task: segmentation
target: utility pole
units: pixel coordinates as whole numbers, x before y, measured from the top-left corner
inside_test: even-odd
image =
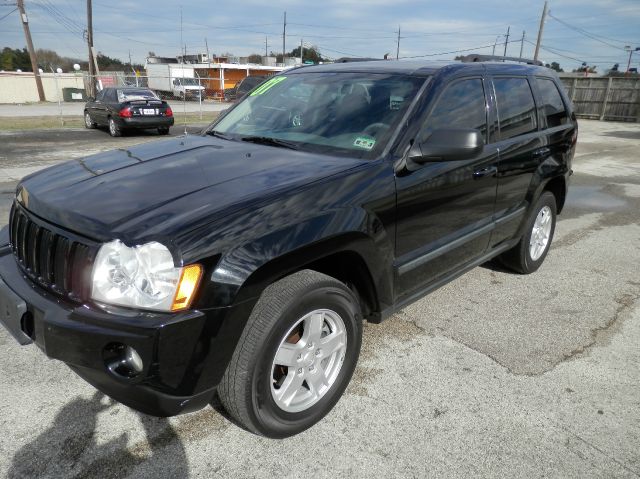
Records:
[[[507,48],[509,40],[510,32],[510,26],[508,26],[504,47],[504,50],[503,57],[506,57],[507,55]]]
[[[282,55],[282,62],[284,67],[285,65],[285,61],[286,41],[286,10],[284,13],[283,33],[283,39],[282,37],[283,42]]]
[[[96,73],[94,65],[93,50],[93,37],[92,14],[92,0],[87,0],[87,40],[89,56],[88,57],[88,68],[89,74],[88,87],[88,97],[95,97],[96,95],[95,89],[96,79]]]
[[[495,51],[497,44],[497,42],[501,35],[498,35],[495,40],[494,43],[492,51],[492,56],[495,56]]]
[[[398,30],[397,45],[396,60],[399,60],[399,51],[400,43],[401,35],[400,37],[401,31],[400,25],[399,24]]]
[[[20,14],[21,21],[24,31],[31,62],[33,72],[40,101],[45,101],[45,97],[42,82],[32,41],[27,15],[25,11],[23,0],[17,0],[17,4]]]
[[[520,54],[519,58],[522,59],[523,52],[523,48],[525,39],[525,31],[523,30],[522,34],[521,43]]]
[[[180,40],[181,62],[179,63],[185,63],[186,49],[187,48],[183,48],[183,12],[182,5],[180,5]]]
[[[543,11],[540,22],[535,50],[534,57],[534,61],[538,60],[539,53],[544,27],[546,17],[548,9],[548,4],[545,0]]]
[[[265,58],[268,57],[268,38],[269,37],[265,36]]]
[[[301,37],[300,48],[300,60],[301,66],[303,63],[303,40]]]

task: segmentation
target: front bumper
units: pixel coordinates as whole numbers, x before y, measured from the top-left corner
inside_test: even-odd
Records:
[[[221,308],[205,311],[190,311],[176,314],[154,313],[119,309],[108,312],[88,304],[79,305],[45,291],[30,281],[19,268],[9,247],[0,246],[0,279],[15,296],[23,300],[26,316],[10,320],[7,315],[0,315],[0,321],[21,344],[33,342],[50,358],[63,361],[85,380],[104,393],[120,402],[144,413],[159,416],[171,416],[200,409],[210,402],[235,346],[235,333],[230,334],[222,325],[229,316],[243,308]],[[143,370],[133,377],[121,376],[112,370],[114,344],[134,348],[142,360]],[[3,237],[4,230],[0,235],[0,245],[4,244]]]

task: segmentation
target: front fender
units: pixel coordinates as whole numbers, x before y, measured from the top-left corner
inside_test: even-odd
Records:
[[[360,256],[366,265],[374,283],[381,286],[377,292],[381,302],[386,304],[391,302],[391,290],[393,243],[379,219],[358,208],[341,208],[284,228],[238,246],[228,251],[221,257],[211,275],[209,287],[213,289],[205,294],[210,300],[209,307],[225,307],[258,297],[269,284],[307,265],[339,252],[353,252]]]

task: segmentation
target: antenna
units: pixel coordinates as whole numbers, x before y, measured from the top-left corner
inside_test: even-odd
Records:
[[[186,108],[186,86],[184,80],[184,76],[185,68],[186,67],[182,66],[182,86],[183,90],[182,94],[183,106],[183,116],[184,134],[186,137],[188,133],[187,131]],[[186,47],[183,51],[183,8],[180,4],[180,39],[181,61],[181,65],[184,65],[184,62],[186,54]]]

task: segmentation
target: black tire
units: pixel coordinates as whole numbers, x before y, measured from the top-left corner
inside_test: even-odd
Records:
[[[362,335],[362,317],[359,304],[353,292],[342,283],[331,277],[311,270],[303,270],[274,283],[265,289],[253,310],[218,389],[220,401],[231,417],[244,428],[257,434],[275,438],[282,438],[294,435],[310,427],[324,417],[338,401],[348,384],[355,368],[360,351]],[[320,309],[329,310],[338,314],[344,323],[346,336],[346,348],[339,371],[334,381],[316,402],[300,412],[288,412],[277,405],[272,393],[272,385],[277,366],[273,365],[275,356],[285,337],[302,317]],[[298,373],[307,367],[293,370]],[[306,382],[301,387],[309,387]]]
[[[113,118],[110,117],[108,121],[108,128],[109,132],[112,137],[118,137],[122,136],[122,130],[113,119]]]
[[[90,129],[95,129],[97,125],[92,119],[88,111],[84,111],[84,120],[85,128]]]
[[[168,127],[159,127],[157,130],[160,135],[167,135],[169,132],[170,128]]]
[[[524,233],[518,244],[513,248],[502,254],[499,259],[502,264],[513,271],[523,274],[529,274],[535,272],[543,263],[549,250],[555,230],[557,211],[556,200],[554,195],[548,191],[544,191],[532,209],[526,223]],[[546,207],[550,210],[550,232],[546,246],[539,257],[536,259],[532,258],[530,245],[536,219]]]

